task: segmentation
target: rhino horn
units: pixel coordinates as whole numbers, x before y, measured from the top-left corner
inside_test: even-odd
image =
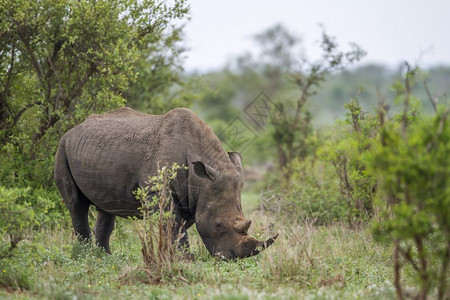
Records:
[[[247,219],[236,220],[233,226],[236,231],[240,233],[246,233],[248,230],[251,224],[251,220]]]
[[[248,238],[243,244],[242,252],[239,256],[243,258],[244,257],[248,257],[256,255],[264,250],[274,243],[277,238],[279,234],[277,234],[265,241],[259,241],[251,237]]]

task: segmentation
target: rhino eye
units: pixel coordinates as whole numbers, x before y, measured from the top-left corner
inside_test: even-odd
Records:
[[[224,227],[222,223],[218,222],[216,222],[215,225],[215,229],[220,232],[224,231]]]

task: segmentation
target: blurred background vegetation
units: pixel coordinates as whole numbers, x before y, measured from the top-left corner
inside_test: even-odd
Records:
[[[423,298],[435,287],[440,298],[448,294],[446,286],[450,253],[449,156],[448,101],[450,66],[438,66],[422,69],[402,63],[397,68],[360,63],[366,52],[355,44],[342,48],[324,27],[319,38],[322,56],[314,61],[302,55],[302,41],[281,24],[276,24],[252,37],[258,45],[257,52],[244,53],[233,59],[223,68],[205,73],[187,72],[183,69],[183,27],[179,21],[188,18],[188,4],[184,1],[143,1],[1,0],[0,6],[0,219],[2,239],[0,258],[6,261],[20,242],[45,228],[68,227],[69,219],[53,181],[53,161],[59,139],[66,131],[80,123],[90,114],[104,112],[125,105],[150,114],[162,114],[175,107],[189,107],[210,125],[222,141],[225,149],[242,152],[247,190],[253,206],[263,213],[272,214],[284,225],[306,221],[315,225],[329,225],[340,221],[353,229],[373,225],[375,238],[392,244],[396,257],[416,271],[419,284],[417,295]],[[237,119],[250,142],[244,144],[226,134]],[[248,112],[259,105],[265,112],[264,123],[257,125]],[[395,287],[401,297],[400,268],[397,264]],[[8,277],[0,277],[0,284],[7,286],[13,285]]]

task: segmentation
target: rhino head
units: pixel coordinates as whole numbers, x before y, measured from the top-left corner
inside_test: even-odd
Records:
[[[193,162],[193,167],[196,177],[201,178],[200,182],[201,188],[198,189],[196,213],[195,214],[197,229],[206,247],[212,256],[216,256],[224,260],[229,260],[235,258],[242,258],[252,256],[257,254],[269,246],[274,242],[278,235],[276,235],[266,241],[260,241],[248,235],[248,230],[251,224],[251,220],[245,218],[243,214],[241,203],[241,193],[243,186],[243,174],[240,154],[236,152],[229,152],[229,158],[231,162],[230,167],[220,171],[200,161]]]

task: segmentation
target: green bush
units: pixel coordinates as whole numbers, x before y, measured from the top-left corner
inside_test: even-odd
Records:
[[[319,156],[331,164],[336,175],[339,179],[339,190],[343,198],[347,212],[347,220],[351,226],[361,222],[367,221],[373,214],[373,200],[376,184],[374,178],[367,173],[366,159],[365,156],[372,147],[373,140],[378,134],[378,129],[379,125],[375,115],[365,113],[357,100],[356,96],[351,102],[346,104],[345,107],[348,111],[346,118],[342,121],[338,122],[335,135],[322,146],[318,151]]]
[[[15,257],[13,258],[2,258],[0,261],[0,286],[5,286],[15,290],[23,289],[27,290],[33,287],[34,282],[32,278],[34,274],[33,273],[33,269],[29,267],[28,261],[23,260],[19,260]]]
[[[25,237],[28,232],[34,228],[45,226],[52,227],[61,223],[62,216],[66,215],[66,209],[64,209],[61,199],[56,190],[35,189],[33,192],[31,188],[8,188],[0,186],[0,232],[1,236],[7,237],[11,246],[11,249],[15,248],[18,242]]]
[[[316,224],[327,224],[347,218],[348,212],[345,201],[339,191],[339,183],[338,179],[331,168],[322,161],[318,160],[314,162],[310,159],[301,162],[298,160],[292,162],[292,176],[291,185],[281,191],[275,191],[263,193],[263,204],[265,209],[280,214],[288,219],[303,220],[308,220]]]
[[[9,236],[9,241],[11,245],[10,249],[15,248],[17,244],[36,223],[36,217],[31,205],[31,189],[27,188],[23,189],[18,188],[8,189],[0,186],[0,234]]]
[[[33,190],[32,194],[31,203],[36,215],[37,226],[42,227],[42,226],[51,227],[60,226],[64,221],[70,224],[70,220],[68,217],[68,212],[59,193],[55,187],[46,189],[40,188]]]
[[[401,282],[401,274],[402,266],[406,264],[410,267],[413,277],[417,279],[420,286],[417,297],[424,300],[433,288],[437,289],[439,299],[448,298],[450,294],[448,288],[449,281],[448,270],[450,259],[450,130],[448,118],[450,109],[441,108],[434,117],[415,118],[396,118],[402,122],[390,121],[383,126],[379,143],[368,158],[371,168],[371,174],[378,178],[378,187],[377,200],[380,211],[379,216],[374,223],[374,234],[377,239],[392,243],[394,250],[394,283],[399,298],[404,297],[404,289]]]
[[[375,139],[378,135],[379,125],[377,115],[364,112],[358,101],[357,96],[344,106],[348,111],[345,119],[337,122],[331,133],[325,136],[315,137],[317,148],[316,155],[311,155],[302,161],[294,160],[290,162],[291,178],[291,184],[276,196],[272,196],[265,202],[270,202],[269,209],[295,216],[299,218],[310,218],[321,224],[326,224],[338,220],[345,220],[353,227],[366,222],[374,215],[373,201],[376,189],[376,180],[367,170],[366,156],[371,149]],[[280,186],[284,184],[275,180]],[[319,135],[324,133],[318,131]]]

